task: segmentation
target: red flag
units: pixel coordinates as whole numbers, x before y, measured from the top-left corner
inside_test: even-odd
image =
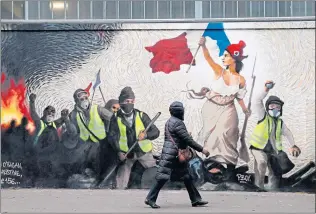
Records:
[[[89,97],[90,95],[90,90],[92,86],[92,82],[90,82],[90,83],[86,89],[84,89],[88,94]]]
[[[153,73],[159,72],[163,72],[168,74],[174,71],[180,71],[180,65],[185,64],[190,64],[193,58],[193,56],[188,46],[186,36],[186,31],[177,37],[169,39],[164,39],[159,41],[154,45],[149,47],[145,47],[146,50],[152,53],[154,57],[151,59],[150,64]],[[192,65],[195,65],[195,60],[194,60]]]

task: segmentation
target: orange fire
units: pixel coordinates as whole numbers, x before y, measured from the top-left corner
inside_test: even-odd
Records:
[[[15,79],[11,79],[10,82],[10,86],[6,89],[2,91],[1,92],[1,127],[5,129],[9,127],[12,120],[15,120],[17,126],[21,124],[21,120],[24,116],[28,119],[28,123],[26,129],[31,133],[33,133],[35,129],[35,126],[33,121],[30,115],[29,109],[27,108],[25,104],[26,94],[26,89],[27,89],[23,79],[21,79],[18,83],[17,85],[14,80]],[[5,83],[6,77],[4,73],[3,73],[2,72],[1,79],[1,84]]]

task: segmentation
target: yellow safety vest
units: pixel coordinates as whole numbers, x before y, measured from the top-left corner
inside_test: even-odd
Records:
[[[36,145],[38,141],[38,139],[45,129],[46,129],[47,125],[43,120],[40,120],[40,129],[36,136],[34,141],[34,145]],[[52,125],[56,130],[56,124],[53,122],[49,123],[49,125]]]
[[[272,125],[274,121],[273,122],[274,119],[267,115],[266,115],[263,121],[259,122],[254,129],[254,130],[250,139],[250,144],[254,147],[258,149],[264,149],[267,143],[268,143],[269,137],[272,131]],[[282,121],[283,120],[279,119],[277,121],[277,125],[275,134],[276,146],[277,150],[280,151],[283,149],[282,144]]]
[[[126,132],[126,126],[122,123],[122,119],[119,117],[117,117],[118,126],[120,131],[120,137],[119,142],[120,150],[124,152],[127,152],[129,148],[128,147],[127,137]],[[145,130],[144,124],[143,123],[141,119],[142,115],[142,112],[136,112],[135,122],[136,136],[137,138],[141,131]],[[148,152],[152,151],[152,142],[149,140],[143,140],[138,142],[140,147],[142,151],[147,153]]]
[[[90,110],[90,120],[88,125],[87,126],[94,135],[100,139],[100,140],[105,138],[106,136],[105,127],[103,122],[99,115],[98,111],[98,107],[97,105],[93,105]],[[80,138],[84,141],[86,141],[90,138],[94,142],[99,142],[99,140],[94,137],[87,129],[82,122],[78,111],[76,117],[80,133]]]

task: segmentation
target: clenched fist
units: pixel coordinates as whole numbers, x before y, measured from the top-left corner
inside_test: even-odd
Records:
[[[126,158],[125,154],[123,152],[119,152],[118,155],[120,161],[124,161]]]
[[[267,92],[274,87],[275,83],[273,81],[269,80],[265,82],[265,91],[267,91]]]
[[[141,131],[139,135],[138,136],[138,140],[140,141],[144,140],[147,136],[145,132],[143,131],[145,130]]]
[[[207,158],[210,154],[210,152],[205,148],[203,148],[202,152]]]
[[[205,37],[201,37],[199,43],[200,46],[205,46],[206,40],[206,38]]]
[[[293,155],[291,156],[298,157],[301,153],[301,152],[300,148],[295,145],[294,146],[290,148],[290,153]]]
[[[35,102],[36,98],[36,94],[32,93],[31,93],[29,97],[30,101],[31,102]]]

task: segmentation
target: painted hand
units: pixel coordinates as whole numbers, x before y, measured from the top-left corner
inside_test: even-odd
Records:
[[[205,46],[206,40],[206,38],[205,37],[201,37],[199,43],[200,46]]]
[[[248,109],[244,109],[243,111],[246,116],[249,117],[250,117],[252,112],[250,112],[252,111]]]
[[[300,148],[295,145],[294,146],[290,148],[290,153],[293,155],[291,156],[298,157],[301,153],[301,152]]]
[[[139,141],[144,140],[147,136],[145,132],[143,131],[145,130],[141,131],[139,135],[138,134],[138,139]]]
[[[202,152],[207,158],[210,154],[210,152],[205,148],[203,148]]]
[[[118,156],[120,161],[124,161],[126,157],[125,154],[126,153],[120,152],[119,151]]]
[[[265,82],[265,91],[267,91],[267,92],[274,87],[275,83],[271,80],[269,80]]]

